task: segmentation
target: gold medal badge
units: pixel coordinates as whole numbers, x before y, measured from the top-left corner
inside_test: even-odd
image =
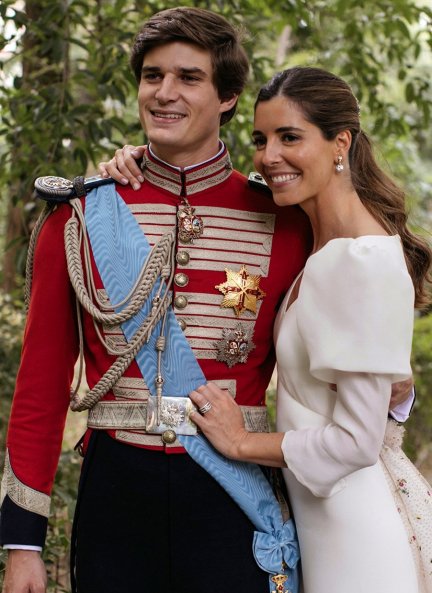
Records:
[[[257,301],[262,300],[266,293],[258,287],[262,276],[249,274],[245,265],[242,265],[240,271],[236,272],[230,269],[225,269],[227,280],[223,283],[215,286],[224,296],[220,307],[233,308],[238,318],[246,310],[256,314],[257,306]]]
[[[290,593],[290,591],[286,589],[284,584],[287,579],[288,579],[287,575],[279,574],[274,576],[270,579],[276,584],[276,589],[271,592],[272,593]]]
[[[193,241],[200,238],[203,233],[203,222],[201,217],[195,214],[195,209],[190,206],[188,202],[177,212],[178,222],[178,236],[181,243],[193,243]]]

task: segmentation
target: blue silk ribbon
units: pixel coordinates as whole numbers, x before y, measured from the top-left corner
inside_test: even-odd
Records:
[[[255,558],[259,566],[264,570],[270,573],[277,573],[283,560],[291,570],[296,567],[299,559],[299,551],[296,539],[296,535],[294,526],[292,522],[288,521],[282,527],[282,529],[273,534],[262,532],[255,532],[253,542],[253,546]]]
[[[270,575],[269,580],[270,592],[276,588],[270,577],[282,572],[282,560],[288,565],[286,588],[290,593],[297,593],[299,585],[298,569],[299,551],[295,528],[291,519],[284,523],[279,504],[266,477],[257,465],[229,460],[217,452],[202,435],[194,436],[177,435],[180,441],[191,457],[209,473],[227,491],[249,518],[256,528],[253,540],[253,552],[258,565]],[[95,262],[111,303],[120,303],[134,284],[151,248],[146,238],[133,215],[116,190],[114,184],[96,187],[86,196],[85,220]],[[163,395],[184,396],[207,381],[176,319],[171,307],[168,312],[165,331],[168,347],[162,359],[162,373],[165,381]],[[160,321],[148,341],[137,354],[136,360],[151,394],[155,395],[155,380],[157,365],[156,340],[160,333]],[[130,340],[149,313],[152,296],[157,292],[157,283],[152,293],[140,312],[122,326],[126,339]]]

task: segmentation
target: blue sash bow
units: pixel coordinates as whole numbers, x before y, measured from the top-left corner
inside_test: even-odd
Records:
[[[179,435],[178,438],[190,456],[216,480],[236,502],[253,523],[256,529],[253,540],[253,552],[258,565],[270,575],[269,580],[270,592],[276,588],[270,577],[281,572],[283,563],[289,568],[284,572],[288,577],[285,586],[290,593],[298,593],[298,569],[299,551],[294,524],[291,519],[284,523],[279,505],[268,481],[258,465],[229,460],[217,452],[203,436],[191,436]],[[112,184],[95,188],[87,195],[85,211],[86,224],[96,265],[111,303],[120,303],[133,285],[150,251],[150,246],[133,215]],[[167,316],[165,333],[169,346],[162,359],[164,383],[163,395],[184,396],[207,381],[176,319],[171,307]],[[148,341],[141,349],[135,358],[151,394],[155,395],[154,379],[156,375],[157,356],[155,343],[160,331],[161,320]],[[136,316],[121,325],[126,338],[130,340],[148,314],[151,306],[151,294],[142,309]],[[153,290],[154,295],[158,288],[157,283]]]

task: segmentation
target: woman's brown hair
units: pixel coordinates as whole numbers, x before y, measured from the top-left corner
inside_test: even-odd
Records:
[[[407,226],[407,214],[405,204],[405,194],[379,166],[376,162],[370,140],[360,126],[360,111],[358,102],[348,84],[343,80],[329,72],[318,68],[306,67],[295,67],[276,74],[259,92],[255,106],[276,96],[283,96],[299,106],[307,120],[319,128],[326,140],[333,140],[342,130],[349,130],[352,136],[352,142],[349,153],[349,159],[352,183],[357,193],[365,206],[390,234],[398,234],[402,242],[409,272],[412,278],[415,290],[417,307],[425,307],[430,301],[427,286],[432,280],[430,270],[432,259],[432,252],[427,242],[410,231]]]

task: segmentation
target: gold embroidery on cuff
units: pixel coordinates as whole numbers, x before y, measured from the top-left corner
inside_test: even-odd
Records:
[[[48,518],[50,509],[50,496],[29,487],[22,483],[13,472],[10,461],[9,453],[7,450],[6,455],[4,472],[1,485],[1,503],[7,494],[12,501],[20,507]]]

